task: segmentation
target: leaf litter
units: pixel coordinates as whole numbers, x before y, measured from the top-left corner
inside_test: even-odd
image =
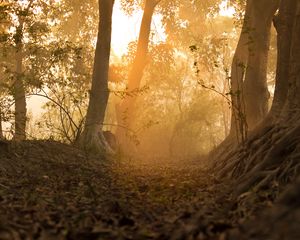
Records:
[[[206,239],[215,240],[237,239],[245,222],[253,217],[262,209],[273,206],[273,199],[259,196],[252,198],[246,194],[235,200],[230,193],[230,183],[217,181],[212,174],[208,173],[198,161],[162,161],[158,164],[154,164],[148,161],[130,161],[117,159],[110,157],[89,156],[84,152],[70,146],[55,142],[47,141],[27,141],[22,143],[9,143],[8,149],[0,149],[0,240],[23,239],[39,239],[43,240],[66,239],[139,239],[169,239],[173,240],[188,239]]]

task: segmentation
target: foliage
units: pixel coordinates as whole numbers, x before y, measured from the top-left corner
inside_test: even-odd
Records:
[[[142,149],[150,148],[147,142],[158,137],[159,133],[163,133],[157,144],[171,146],[170,149],[185,142],[193,142],[189,146],[194,155],[206,152],[212,148],[228,134],[230,118],[227,100],[200,87],[202,85],[228,97],[232,94],[228,83],[230,78],[228,71],[240,25],[238,23],[243,13],[244,1],[231,1],[227,3],[237,9],[234,18],[218,16],[220,0],[202,1],[174,1],[162,0],[157,7],[156,14],[161,19],[167,39],[159,43],[155,37],[155,31],[152,30],[147,65],[141,87],[130,91],[126,87],[127,77],[135,55],[137,43],[134,39],[129,43],[127,52],[124,56],[112,58],[109,75],[110,80],[109,87],[111,92],[105,120],[104,129],[114,132],[116,124],[115,106],[126,97],[138,97],[136,125],[131,129],[127,129],[128,135]],[[85,2],[65,0],[58,1],[35,1],[25,19],[24,36],[25,54],[23,80],[26,85],[26,93],[28,97],[47,100],[39,120],[33,115],[31,131],[39,138],[51,138],[69,143],[76,141],[85,118],[92,69],[93,51],[97,27],[98,10],[97,1],[91,0]],[[8,95],[13,93],[11,81],[14,73],[14,63],[12,57],[16,32],[7,30],[18,23],[11,18],[21,5],[18,1],[1,7],[1,19],[6,22],[6,28],[2,29],[1,58],[1,68],[3,73],[1,77],[2,94],[7,110],[2,110],[3,119],[7,120],[13,113],[9,107],[13,104]],[[144,1],[140,0],[121,1],[121,5],[126,14],[133,15],[143,7]],[[204,119],[197,119],[197,115],[206,115]],[[123,117],[126,119],[126,111]]]
[[[91,56],[93,51],[92,46],[88,45],[83,46],[69,40],[79,39],[70,33],[65,33],[64,40],[60,34],[64,25],[67,20],[61,14],[65,13],[69,16],[78,13],[79,9],[70,9],[70,2],[61,2],[59,3],[43,1],[39,2],[34,1],[27,14],[23,16],[20,9],[23,7],[20,2],[12,3],[7,7],[2,9],[2,15],[7,17],[21,14],[24,18],[25,23],[23,31],[24,59],[24,70],[22,74],[22,80],[25,84],[27,97],[36,96],[50,100],[45,106],[46,115],[52,116],[49,118],[44,118],[36,124],[37,128],[44,126],[38,137],[49,137],[49,134],[44,133],[48,131],[51,137],[57,128],[58,134],[54,138],[64,141],[73,142],[81,130],[81,126],[84,119],[87,97],[87,89],[89,88],[90,68],[92,63]],[[3,60],[1,64],[4,74],[1,80],[3,91],[12,94],[14,90],[13,88],[12,81],[14,74],[14,61],[13,57],[15,39],[19,37],[18,32],[10,31],[6,34],[5,41],[1,42]],[[6,29],[16,29],[18,23],[13,21],[12,17]],[[84,35],[80,37],[88,42],[91,40],[89,35]],[[9,120],[4,115],[1,120]],[[3,114],[12,110],[8,111],[1,110]]]

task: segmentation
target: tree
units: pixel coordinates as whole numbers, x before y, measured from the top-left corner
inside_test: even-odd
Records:
[[[278,6],[278,1],[271,1],[269,6],[266,1],[254,2],[259,5],[253,5],[253,0],[247,0],[244,5],[245,11],[242,20],[242,27],[239,39],[231,65],[230,88],[229,94],[231,97],[231,124],[229,136],[215,149],[211,153],[212,159],[216,160],[232,150],[232,145],[246,141],[249,134],[260,122],[264,120],[268,112],[268,95],[266,81],[266,71],[268,56],[270,37],[270,29],[272,20]],[[261,17],[264,27],[260,26],[254,26],[253,21],[254,16]],[[262,34],[262,38],[253,39],[255,32],[262,28],[266,30]],[[256,45],[261,46],[258,52],[254,47]],[[252,114],[258,114],[259,118],[250,116]],[[255,87],[260,89],[256,93]],[[259,16],[260,11],[264,17]],[[250,85],[253,80],[254,86]],[[264,5],[266,10],[262,10]],[[252,121],[247,119],[252,117]],[[248,64],[251,59],[251,65]],[[256,25],[260,23],[256,21]],[[248,112],[252,109],[252,113]],[[252,12],[259,11],[256,13]]]
[[[17,12],[18,24],[16,27],[16,32],[14,38],[15,46],[16,50],[15,54],[16,68],[15,73],[14,88],[15,110],[15,131],[14,140],[25,140],[26,136],[26,115],[27,111],[26,106],[26,102],[25,89],[22,75],[23,73],[23,48],[24,28],[25,20],[33,3],[33,0],[29,1],[27,6],[24,10],[20,8]]]
[[[265,118],[269,110],[268,103],[269,97],[270,95],[268,91],[267,80],[267,76],[268,56],[270,41],[270,33],[272,21],[275,13],[279,5],[279,0],[263,0],[259,1],[252,0],[248,4],[252,5],[252,9],[250,17],[251,28],[249,34],[248,56],[245,76],[245,80],[243,86],[243,91],[245,103],[245,112],[247,124],[250,130],[254,128],[257,124]]]
[[[268,104],[269,94],[267,84],[267,71],[268,55],[270,40],[270,32],[272,20],[276,11],[278,8],[279,1],[267,0],[261,1],[247,0],[243,24],[240,37],[232,63],[231,74],[232,117],[231,130],[231,136],[235,136],[239,142],[244,141],[247,135],[248,129],[250,130],[254,128],[258,123],[264,119],[268,112]]]
[[[0,139],[3,139],[3,133],[2,120],[2,111],[0,108]]]
[[[263,187],[270,187],[273,180],[279,183],[295,180],[298,175],[299,162],[297,156],[299,152],[299,142],[298,137],[300,133],[300,91],[299,93],[300,79],[299,75],[300,67],[300,1],[287,0],[283,0],[280,4],[278,16],[276,18],[276,26],[278,33],[278,44],[279,50],[276,81],[276,93],[274,99],[274,104],[270,113],[251,133],[247,141],[243,144],[237,146],[223,155],[223,156],[217,165],[214,164],[213,168],[218,172],[221,177],[228,176],[237,180],[237,184],[235,190],[235,194],[238,195],[251,189],[257,190]],[[284,106],[280,111],[277,106]]]
[[[245,67],[247,63],[248,50],[247,46],[248,38],[248,34],[250,27],[249,18],[252,10],[248,0],[248,4],[246,6],[243,24],[239,40],[236,49],[232,62],[231,69],[231,78],[230,76],[231,84],[230,88],[231,94],[232,108],[231,127],[230,132],[231,136],[235,136],[239,142],[243,141],[247,133],[247,127],[245,121],[244,113],[243,96],[241,93],[245,72]]]
[[[130,13],[136,6],[140,6],[141,2],[145,2],[143,19],[135,57],[128,76],[128,83],[126,91],[128,91],[128,95],[116,109],[119,127],[116,132],[119,141],[128,144],[128,138],[132,141],[132,135],[130,130],[140,129],[137,126],[137,116],[141,113],[137,114],[137,110],[141,104],[136,102],[137,96],[140,96],[141,81],[143,76],[148,76],[152,64],[148,64],[145,73],[145,68],[147,63],[155,61],[148,53],[149,37],[151,22],[151,18],[154,12],[154,8],[162,15],[162,23],[166,31],[167,37],[167,45],[173,45],[173,49],[184,52],[187,52],[186,42],[190,42],[191,38],[195,31],[199,33],[199,22],[202,23],[207,15],[207,10],[211,8],[218,1],[212,0],[203,2],[177,1],[170,1],[166,0],[162,1],[155,1],[151,0],[145,1],[140,1],[122,1],[123,5],[125,5],[125,10]],[[195,22],[198,22],[197,29],[195,26]],[[199,11],[201,11],[201,15],[199,18]],[[190,30],[194,31],[191,35]],[[145,77],[144,81],[148,81]],[[156,44],[151,44],[151,47]]]
[[[231,136],[235,136],[240,141],[244,141],[247,135],[248,129],[252,129],[268,114],[268,104],[269,94],[267,84],[267,71],[268,55],[270,40],[270,30],[273,17],[278,7],[279,1],[268,0],[262,1],[247,0],[245,14],[241,34],[232,63],[231,72],[231,83],[232,109]]]
[[[188,47],[196,42],[204,51],[198,54],[201,61],[201,71],[203,77],[207,80],[209,70],[202,68],[202,64],[210,68],[216,70],[215,61],[221,62],[223,55],[224,45],[226,45],[225,38],[235,38],[235,34],[227,35],[223,35],[224,31],[231,32],[233,25],[233,20],[229,18],[223,18],[218,16],[219,10],[218,5],[220,1],[169,1],[165,0],[160,2],[156,9],[162,15],[162,22],[166,32],[166,42],[159,46],[167,46],[175,52],[171,55],[172,61],[179,62],[183,60],[177,54],[186,57],[185,64],[186,70],[184,74],[180,73],[180,66],[174,67],[168,62],[164,62],[167,58],[162,54],[156,54],[160,57],[154,57],[151,53],[152,49],[162,53],[164,50],[155,43],[150,44],[147,56],[148,63],[143,75],[143,85],[148,86],[147,91],[139,92],[139,100],[135,102],[134,111],[134,134],[138,138],[133,138],[130,131],[125,130],[131,142],[138,142],[139,144],[134,149],[140,152],[144,144],[150,149],[148,142],[158,142],[164,141],[161,136],[162,132],[167,133],[163,136],[168,137],[170,129],[174,129],[177,143],[185,138],[186,131],[179,135],[181,122],[177,112],[177,104],[173,98],[180,99],[173,95],[181,95],[177,93],[177,78],[184,86],[184,93],[192,93],[187,95],[182,98],[197,100],[191,96],[195,94],[190,88],[194,88],[197,84],[197,80],[194,75],[192,57]],[[209,82],[227,92],[227,80],[225,80],[223,64],[219,64],[218,71],[221,73],[216,76],[216,71],[210,71],[211,78]],[[209,106],[214,105],[215,102],[220,102],[223,106],[226,117],[222,119],[227,122],[229,113],[227,103],[223,98],[213,102],[208,101]],[[193,105],[190,101],[184,100],[184,107],[182,115],[188,114],[191,105]],[[216,126],[215,122],[217,118],[209,118],[210,126],[205,131]],[[215,145],[206,143],[215,137],[205,139],[206,151]],[[218,135],[215,142],[217,145],[224,136]],[[128,114],[125,112],[122,117],[126,118],[121,120],[125,122],[128,120]],[[200,137],[198,136],[192,140],[200,141]],[[160,120],[166,118],[171,119],[166,122]],[[144,122],[156,123],[150,126]],[[192,127],[200,129],[200,124]],[[208,135],[202,134],[201,140]],[[185,126],[189,125],[189,121],[185,121]],[[174,126],[178,120],[178,128]],[[226,59],[230,57],[228,53]],[[162,102],[167,103],[162,106]],[[169,109],[168,113],[164,109]],[[130,60],[133,58],[131,53]],[[216,99],[214,95],[212,98]]]
[[[273,102],[270,112],[267,119],[273,118],[277,118],[280,114],[284,106],[286,98],[288,93],[289,87],[289,83],[286,79],[289,73],[290,58],[291,52],[291,48],[290,39],[292,38],[292,34],[293,20],[292,22],[294,8],[293,10],[290,6],[281,6],[281,8],[278,15],[275,16],[274,21],[274,25],[276,29],[278,37],[277,38],[277,46],[278,56],[276,74],[276,85]]]
[[[70,143],[75,143],[82,132],[88,103],[88,91],[91,84],[93,61],[95,49],[92,44],[97,33],[98,19],[98,2],[94,0],[83,1],[76,1],[64,0],[51,4],[52,8],[47,17],[56,23],[51,29],[51,35],[46,43],[42,42],[39,46],[32,48],[39,54],[31,59],[32,70],[34,78],[38,78],[41,84],[39,88],[33,89],[27,94],[35,99],[48,100],[43,107],[43,115],[39,119],[29,118],[28,121],[35,121],[28,130],[28,136],[33,135],[40,138],[50,138],[54,140]]]
[[[15,126],[14,137],[15,140],[24,140],[26,136],[27,112],[26,95],[30,90],[30,88],[37,87],[41,85],[39,80],[35,73],[39,71],[42,72],[41,68],[42,64],[38,65],[36,59],[42,59],[45,42],[50,39],[45,39],[50,29],[48,19],[54,15],[55,4],[49,0],[41,1],[29,0],[31,1],[9,1],[0,8],[1,18],[6,18],[6,28],[10,30],[1,34],[1,47],[3,50],[0,57],[4,59],[1,63],[2,79],[2,87],[6,91],[5,98],[10,95],[13,96],[15,109],[14,114],[14,128]]]
[[[4,42],[5,43],[8,36],[9,22],[9,16],[6,10],[8,7],[9,6],[1,2],[0,7],[0,42],[1,50],[2,50],[2,46]],[[1,51],[0,57],[0,67],[1,71],[0,78],[0,85],[1,99],[3,96],[4,89],[3,87],[5,79],[3,72],[4,65],[3,67],[4,58],[5,58],[3,53],[4,51]],[[0,139],[4,138],[3,137],[3,129],[2,124],[3,116],[3,105],[1,100],[0,109]]]
[[[137,45],[136,54],[130,71],[128,77],[127,89],[126,89],[129,93],[136,90],[140,88],[140,86],[143,75],[147,62],[148,44],[149,46],[152,17],[154,13],[154,9],[161,0],[146,0],[145,3],[143,16],[141,24],[139,36]],[[120,126],[126,126],[129,128],[131,128],[134,115],[134,105],[136,101],[136,95],[131,96],[127,96],[121,103],[121,104],[116,106],[117,121]],[[125,141],[124,132],[124,128],[118,126],[116,134],[120,143]],[[127,116],[123,117],[124,113]]]
[[[103,135],[102,128],[109,95],[108,84],[108,76],[111,42],[112,14],[113,10],[114,0],[99,0],[99,20],[97,41],[94,60],[92,80],[92,85],[90,93],[89,102],[86,119],[84,130],[80,138],[80,145],[85,149],[97,153],[101,153],[111,150]]]

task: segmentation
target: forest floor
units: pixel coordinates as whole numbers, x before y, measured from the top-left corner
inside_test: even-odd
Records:
[[[271,191],[263,191],[251,198],[246,194],[237,198],[231,197],[230,190],[233,186],[228,182],[220,182],[197,161],[161,161],[157,159],[150,162],[123,160],[112,158],[102,158],[94,156],[88,156],[83,152],[70,146],[54,142],[30,141],[17,144],[12,143],[0,145],[0,240],[25,239],[58,240],[63,239],[86,240],[101,239],[179,239],[209,239],[213,240],[240,239],[300,239],[295,235],[285,235],[281,238],[282,231],[289,231],[286,227],[278,226],[285,230],[275,231],[264,227],[260,230],[248,220],[257,216],[262,209],[271,208],[277,195],[276,188]],[[293,234],[298,233],[297,221],[293,224],[284,220],[283,224],[295,227]],[[269,222],[269,217],[260,219],[261,226]],[[250,228],[243,231],[243,226]]]

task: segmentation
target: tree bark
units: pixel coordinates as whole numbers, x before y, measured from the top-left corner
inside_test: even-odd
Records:
[[[3,139],[4,136],[3,135],[2,121],[2,112],[0,108],[0,140]]]
[[[291,51],[291,47],[290,42],[292,37],[293,17],[295,13],[296,5],[296,1],[291,1],[291,4],[286,4],[286,1],[281,1],[279,14],[275,17],[273,22],[277,32],[277,52],[278,50],[277,59],[277,63],[275,88],[274,97],[273,103],[269,115],[273,118],[277,118],[280,114],[283,108],[286,101],[287,96],[289,87],[287,77],[289,73],[290,57]]]
[[[14,140],[21,141],[26,139],[26,133],[27,111],[27,106],[26,101],[25,88],[23,80],[23,51],[24,45],[23,47],[24,21],[24,17],[26,17],[33,3],[33,0],[29,0],[26,8],[18,18],[19,24],[16,29],[16,33],[14,39],[16,47],[15,58],[16,62],[16,66],[15,81],[13,86],[14,88],[15,112],[15,129]]]
[[[139,88],[142,80],[144,70],[147,63],[147,57],[150,33],[151,29],[151,24],[154,10],[157,5],[161,0],[146,0],[140,30],[135,58],[132,65],[128,78],[127,91],[131,92]],[[128,96],[122,101],[120,105],[116,106],[116,110],[118,125],[122,126],[126,126],[131,129],[134,116],[134,107],[136,100],[137,96],[135,95],[133,96]],[[116,133],[119,143],[124,143],[126,133],[124,128],[118,127]]]
[[[230,137],[235,137],[238,142],[242,142],[246,136],[247,127],[243,119],[244,109],[244,103],[242,91],[242,87],[244,79],[246,65],[247,65],[248,48],[247,45],[249,41],[250,19],[252,8],[251,1],[248,1],[246,7],[244,19],[242,28],[240,36],[233,59],[231,67],[231,93],[232,109],[231,124],[230,133]]]
[[[287,98],[287,111],[286,113],[288,118],[292,116],[297,115],[300,113],[300,2],[299,0],[297,1],[292,1],[291,5],[295,3],[295,11],[294,15],[295,17],[293,27],[291,42],[290,68],[289,69],[289,90]]]
[[[280,84],[276,85],[277,94],[273,113],[270,113],[267,118],[252,131],[250,136],[244,144],[233,151],[230,151],[222,156],[221,165],[219,163],[221,176],[230,176],[237,180],[233,194],[237,196],[255,186],[258,188],[267,186],[274,179],[279,182],[281,177],[292,177],[292,171],[296,173],[298,166],[300,122],[300,20],[300,1],[288,0],[282,0],[279,10],[279,18],[277,23],[278,41],[280,48],[278,59],[277,80]],[[270,114],[272,114],[272,122],[268,119]],[[280,112],[278,106],[284,106]],[[279,175],[277,171],[282,171]],[[287,74],[284,77],[283,73]],[[282,36],[281,34],[288,34]]]
[[[26,104],[25,89],[23,81],[23,44],[22,39],[23,41],[23,31],[24,23],[21,16],[19,16],[19,24],[17,28],[15,37],[16,51],[15,59],[16,61],[16,69],[14,87],[15,112],[15,129],[14,140],[21,141],[26,139],[26,121],[27,121],[26,117],[27,111]]]
[[[248,60],[244,84],[243,85],[243,90],[245,102],[245,114],[248,128],[251,130],[260,122],[265,118],[268,112],[268,103],[269,95],[267,83],[267,74],[268,56],[270,41],[270,33],[272,21],[279,4],[279,0],[259,0],[261,1],[252,0],[252,5],[253,9],[251,13],[251,28],[249,34],[250,38]]]
[[[103,135],[102,128],[109,95],[108,82],[108,76],[111,42],[112,14],[113,10],[114,0],[99,0],[99,20],[97,41],[94,60],[92,80],[92,85],[90,93],[89,102],[84,130],[80,138],[80,144],[85,150],[97,153],[104,153],[111,150]]]
[[[268,104],[269,94],[267,86],[267,71],[268,55],[270,39],[270,32],[273,16],[278,8],[279,0],[265,0],[261,1],[249,0],[247,2],[243,25],[240,37],[232,63],[231,74],[231,88],[232,110],[232,116],[230,134],[230,138],[234,137],[238,142],[242,142],[246,139],[248,130],[252,130],[258,123],[264,119],[268,112]]]

